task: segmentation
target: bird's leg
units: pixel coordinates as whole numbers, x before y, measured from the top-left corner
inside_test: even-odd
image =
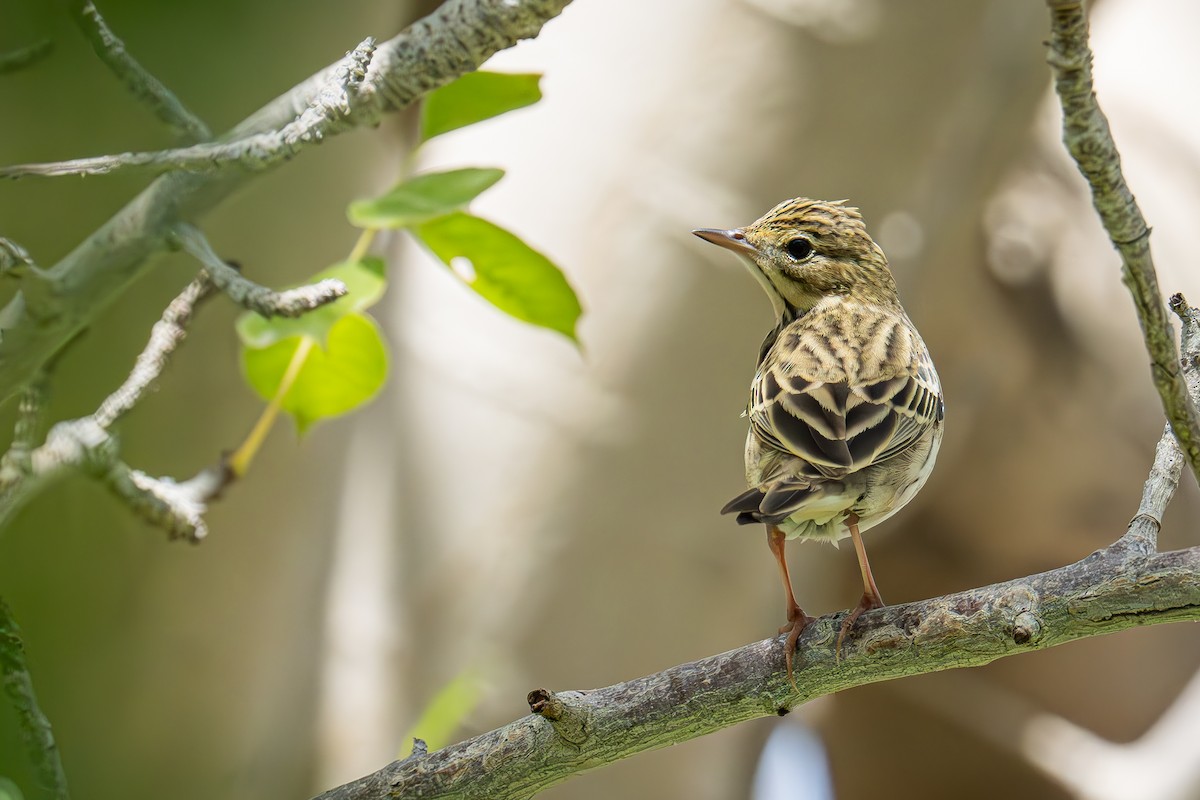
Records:
[[[851,511],[846,520],[858,560],[864,587],[864,592],[857,606],[851,611],[843,622],[836,642],[835,655],[839,660],[843,641],[861,614],[868,610],[884,607],[884,603],[875,582],[858,527],[859,517]]]
[[[787,633],[785,656],[788,680],[797,689],[793,673],[793,656],[799,636],[804,629],[813,619],[802,610],[795,600],[784,551],[786,538],[784,532],[775,525],[767,525],[768,545],[778,564],[782,581],[784,585],[787,604],[787,623],[779,629],[779,633]]]

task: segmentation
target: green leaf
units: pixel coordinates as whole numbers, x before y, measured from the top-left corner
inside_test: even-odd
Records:
[[[576,342],[575,325],[582,311],[577,296],[559,269],[545,256],[531,248],[515,235],[483,219],[459,211],[430,221],[414,228],[415,235],[464,282],[500,310],[520,320],[561,332]]]
[[[426,706],[419,718],[402,741],[404,748],[408,748],[415,737],[425,741],[430,752],[440,749],[451,743],[451,738],[466,717],[474,710],[482,696],[482,689],[479,678],[474,669],[468,666],[441,688]]]
[[[542,96],[539,86],[540,74],[512,74],[477,71],[465,74],[456,80],[434,91],[427,96],[421,109],[420,138],[422,142],[444,133],[538,102]]]
[[[247,381],[259,395],[268,400],[275,396],[294,359],[302,360],[297,377],[281,403],[282,409],[293,416],[301,435],[316,422],[351,411],[371,399],[385,383],[388,365],[388,355],[377,325],[373,319],[363,314],[353,313],[344,316],[329,328],[323,349],[313,336],[298,336],[278,341],[264,348],[243,347],[242,364]]]
[[[355,201],[350,204],[347,214],[351,223],[361,228],[397,228],[408,227],[463,208],[482,192],[496,183],[504,174],[503,170],[495,168],[463,168],[454,170],[419,175],[401,183],[379,198]]]
[[[244,345],[253,348],[263,348],[285,339],[300,336],[306,336],[323,343],[330,329],[343,317],[364,310],[378,301],[386,286],[384,261],[368,256],[360,261],[339,263],[313,276],[309,283],[333,277],[346,283],[348,295],[296,318],[273,317],[269,319],[251,311],[241,315],[236,324],[237,331]]]
[[[6,777],[0,775],[0,800],[23,800],[24,797],[19,787],[13,781]]]

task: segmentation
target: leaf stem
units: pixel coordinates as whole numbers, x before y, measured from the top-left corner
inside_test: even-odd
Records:
[[[247,437],[229,459],[228,466],[235,478],[243,477],[274,424],[284,400],[294,384],[315,342],[312,338],[303,337],[287,367],[276,392]]]
[[[234,479],[239,479],[245,475],[253,460],[272,428],[281,408],[284,400],[298,377],[315,341],[308,337],[303,337],[287,367],[275,394],[256,422],[248,436],[229,458],[227,465]],[[352,262],[362,261],[379,231],[377,228],[364,229],[350,252],[348,260]]]
[[[348,259],[351,262],[357,262],[363,259],[370,247],[379,231],[379,228],[366,228],[362,232],[351,252]]]

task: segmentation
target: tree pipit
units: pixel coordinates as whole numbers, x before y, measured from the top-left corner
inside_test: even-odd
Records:
[[[844,639],[863,612],[884,606],[868,561],[860,533],[889,518],[913,498],[931,473],[943,431],[944,404],[939,379],[924,342],[902,307],[884,253],[868,235],[858,210],[839,203],[800,198],[781,203],[753,224],[733,230],[701,229],[693,233],[742,257],[770,299],[778,321],[761,346],[747,410],[750,423],[744,456],[749,489],[726,504],[721,513],[736,513],[738,524],[765,523],[769,547],[777,561],[786,592],[786,660],[788,677],[794,687],[793,657],[798,637],[811,619],[795,601],[784,552],[786,539],[837,541],[849,536],[854,544],[864,587],[863,597],[842,623],[835,650],[839,657]]]

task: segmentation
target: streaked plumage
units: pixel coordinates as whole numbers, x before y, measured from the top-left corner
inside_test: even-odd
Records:
[[[762,344],[747,411],[750,423],[745,455],[748,490],[729,502],[722,513],[736,513],[739,524],[764,522],[786,580],[782,539],[820,539],[834,542],[853,536],[864,578],[864,597],[843,627],[842,638],[862,611],[882,604],[857,534],[886,519],[911,500],[930,474],[942,434],[944,409],[940,383],[927,348],[901,306],[883,251],[869,238],[857,208],[801,198],[782,203],[753,224],[741,229],[695,231],[704,239],[732,250],[745,260],[773,303],[778,322]],[[788,580],[790,644],[809,619],[794,602]]]

